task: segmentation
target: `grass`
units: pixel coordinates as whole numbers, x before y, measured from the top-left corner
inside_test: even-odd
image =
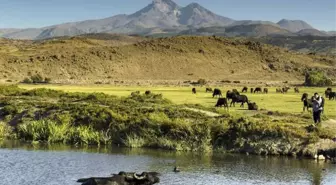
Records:
[[[207,107],[213,107],[218,99],[212,98],[211,94],[205,92],[205,87],[201,88],[197,88],[197,94],[193,95],[191,92],[191,87],[121,87],[102,85],[79,86],[73,85],[21,85],[19,86],[25,89],[46,88],[71,92],[79,92],[92,93],[101,92],[106,94],[127,97],[134,91],[139,91],[143,93],[147,90],[150,90],[154,93],[161,93],[166,98],[177,104],[200,104]],[[324,92],[326,88],[319,88],[307,87],[305,88],[300,88],[300,93],[298,94],[294,93],[293,87],[287,94],[274,93],[276,88],[269,88],[269,94],[254,94],[246,93],[249,99],[250,100],[258,104],[259,108],[273,111],[277,111],[287,113],[302,113],[303,104],[301,101],[301,95],[305,92],[312,96],[316,92],[324,96]],[[336,119],[336,101],[332,101],[326,100],[325,107],[325,115],[329,118]],[[242,87],[232,86],[226,86],[224,87],[219,87],[224,95],[227,90],[235,88],[241,91]],[[240,112],[245,113],[238,105],[234,108],[231,108],[230,111]]]
[[[196,96],[191,94],[191,88],[172,88],[162,87],[150,88],[152,95],[137,95],[129,96],[131,91],[138,90],[144,92],[145,88],[121,90],[117,91],[117,87],[107,92],[122,92],[121,96],[114,96],[105,94],[107,86],[94,86],[89,89],[97,93],[83,93],[83,89],[77,88],[75,92],[68,92],[53,90],[46,88],[63,88],[72,86],[42,86],[22,86],[26,88],[35,87],[30,90],[26,90],[13,86],[0,86],[0,120],[4,122],[0,130],[12,129],[12,137],[35,142],[62,143],[85,145],[116,144],[128,147],[148,147],[175,150],[202,151],[208,152],[214,149],[222,149],[235,152],[248,152],[260,154],[290,154],[305,151],[309,145],[313,153],[317,147],[311,147],[322,139],[331,139],[336,136],[336,132],[327,128],[319,127],[311,128],[311,115],[307,113],[279,112],[275,111],[271,112],[266,110],[258,111],[248,111],[235,108],[226,113],[223,109],[217,109],[213,107],[216,100],[212,98],[207,94],[199,92]],[[175,98],[166,99],[155,93],[162,92],[164,96],[172,97],[176,94],[180,94]],[[7,138],[6,131],[1,131],[0,138]],[[188,98],[195,101],[207,102],[196,104],[192,101],[184,101]],[[265,98],[274,94],[267,95],[252,95]],[[278,96],[292,96],[291,94],[283,95]]]

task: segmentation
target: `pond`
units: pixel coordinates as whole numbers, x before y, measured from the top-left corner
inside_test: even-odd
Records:
[[[117,173],[120,171],[133,171],[137,172],[148,171],[156,171],[161,173],[161,180],[160,184],[169,185],[185,185],[189,184],[198,185],[212,185],[229,184],[233,185],[254,184],[332,184],[336,184],[336,165],[322,162],[318,162],[311,160],[282,157],[272,157],[218,153],[206,154],[143,149],[130,149],[115,147],[88,147],[84,148],[62,145],[39,145],[23,144],[18,142],[6,141],[0,142],[0,174],[1,184],[22,185],[26,184],[35,185],[77,185],[76,180],[79,178],[95,176],[107,176],[112,173]],[[174,173],[173,169],[176,164],[181,169],[181,173]]]

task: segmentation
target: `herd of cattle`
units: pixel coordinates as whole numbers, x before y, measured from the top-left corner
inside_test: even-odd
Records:
[[[222,106],[227,109],[229,108],[229,103],[228,103],[231,99],[230,106],[235,106],[235,103],[241,103],[241,107],[243,107],[246,102],[248,105],[248,109],[251,110],[258,110],[258,106],[255,102],[251,102],[246,95],[240,94],[238,90],[237,89],[229,90],[226,93],[226,97],[223,97],[222,92],[221,90],[216,88],[214,89],[210,88],[206,88],[206,92],[208,93],[212,93],[212,97],[219,97],[215,106],[218,107],[222,107]],[[313,98],[308,99],[308,93],[303,93],[301,100],[303,103],[303,111],[308,110],[312,107],[313,103],[312,104]],[[336,92],[333,92],[331,88],[327,88],[325,92],[325,97],[330,99],[328,100],[336,100]],[[264,88],[258,87],[256,88],[250,88],[250,93],[263,93],[268,94],[268,88]],[[276,93],[287,93],[291,88],[286,86],[281,88],[276,88]],[[243,93],[247,93],[248,91],[248,87],[243,87],[243,88],[241,92]],[[298,87],[295,87],[294,90],[295,94],[300,92]],[[192,93],[196,95],[196,88],[192,88]],[[324,106],[324,99],[323,97],[322,106],[323,108]]]

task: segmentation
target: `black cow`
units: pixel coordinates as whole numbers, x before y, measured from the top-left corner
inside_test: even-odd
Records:
[[[206,92],[213,92],[212,88],[206,88]]]
[[[151,185],[156,184],[160,182],[159,176],[160,174],[156,172],[144,172],[141,174],[137,174],[133,172],[129,173],[123,172],[119,172],[118,174],[114,174],[110,177],[95,177],[78,179],[77,181],[78,183],[82,183],[82,185]]]
[[[196,88],[192,88],[192,93],[195,94],[196,94]]]
[[[283,93],[282,89],[281,88],[277,88],[276,91],[276,93]]]
[[[232,100],[230,104],[231,107],[233,103],[234,108],[235,107],[235,103],[241,103],[241,106],[239,107],[244,107],[244,103],[248,103],[248,99],[246,95],[238,95],[233,93]]]
[[[336,92],[330,92],[329,95],[329,100],[336,100]]]
[[[287,93],[290,88],[288,87],[283,87],[282,89],[282,93]]]
[[[268,88],[264,88],[263,92],[266,94],[268,94]]]
[[[237,89],[234,89],[231,91],[238,95],[240,95],[240,94]]]
[[[233,99],[231,98],[235,95],[239,95],[239,92],[235,91],[232,91],[228,90],[226,94],[226,97],[228,100]]]
[[[248,87],[245,86],[242,90],[242,93],[246,93],[248,91]]]
[[[329,98],[329,94],[332,92],[332,88],[327,88],[325,92],[325,97],[328,98]]]
[[[258,105],[254,102],[249,102],[248,105],[248,110],[258,110]]]
[[[216,107],[222,107],[222,106],[226,109],[228,110],[229,109],[228,104],[227,98],[219,98],[215,106]]]
[[[308,112],[310,107],[311,109],[313,105],[313,104],[311,99],[308,99],[308,95],[307,93],[303,93],[301,100],[303,103],[303,110],[304,112],[306,108]]]
[[[299,93],[299,88],[297,87],[295,87],[294,90],[295,93]]]
[[[262,92],[262,88],[261,87],[257,87],[256,89],[255,87],[254,93],[261,93]]]
[[[215,88],[213,92],[213,97],[218,96],[218,97],[222,97],[222,93],[220,89]]]
[[[252,88],[250,88],[250,93],[253,93],[254,91],[254,89]]]
[[[145,90],[145,95],[150,95],[151,93],[151,91],[147,90],[146,92]]]

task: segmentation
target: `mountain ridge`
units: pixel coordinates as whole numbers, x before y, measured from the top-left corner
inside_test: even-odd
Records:
[[[62,36],[73,36],[91,33],[115,33],[138,34],[151,33],[151,30],[157,30],[161,29],[171,30],[171,33],[178,32],[192,28],[211,27],[217,26],[228,27],[244,25],[248,28],[253,24],[259,24],[270,25],[288,30],[293,33],[296,33],[302,30],[314,29],[311,25],[301,20],[293,20],[283,19],[276,23],[269,21],[243,20],[234,20],[230,18],[216,14],[197,3],[191,3],[184,7],[179,6],[178,4],[171,0],[153,0],[152,2],[143,8],[129,15],[124,14],[120,14],[101,19],[79,21],[53,25],[40,28],[33,28],[14,30],[10,30],[0,29],[0,36],[3,37],[17,39],[43,39]],[[316,31],[310,33],[322,35]],[[324,32],[331,36],[333,32]],[[241,35],[249,35],[249,33],[245,33]],[[232,34],[236,36],[240,34]]]

